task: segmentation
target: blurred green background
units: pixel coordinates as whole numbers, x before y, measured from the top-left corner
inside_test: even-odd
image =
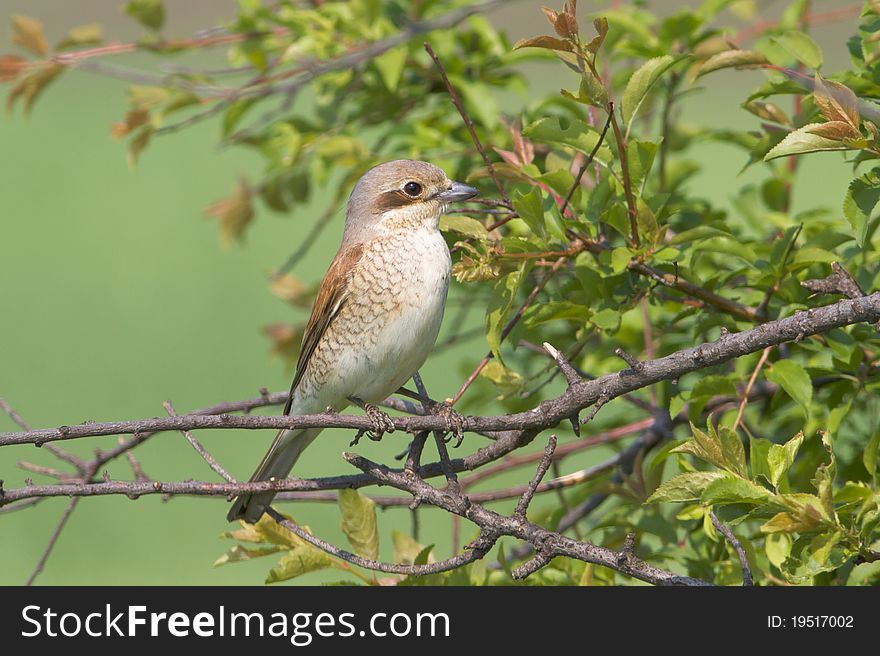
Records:
[[[236,179],[259,166],[257,158],[240,149],[219,150],[217,123],[205,123],[152,143],[135,170],[128,170],[123,144],[112,140],[108,127],[125,113],[124,83],[74,71],[51,87],[30,117],[5,115],[0,125],[0,394],[35,427],[162,416],[162,400],[171,399],[180,413],[222,401],[255,397],[259,388],[287,389],[291,372],[271,355],[261,327],[272,322],[302,320],[302,314],[269,293],[266,276],[292,252],[324,203],[302,208],[292,218],[261,211],[243,246],[222,250],[216,225],[201,216],[205,205],[230,191]],[[259,584],[274,561],[267,559],[213,569],[210,564],[233,543],[217,538],[225,529],[226,500],[182,497],[165,502],[156,494],[134,502],[118,496],[84,499],[72,516],[38,582],[42,584]],[[68,500],[56,497],[25,510],[0,515],[0,585],[22,584],[32,570]],[[23,13],[43,20],[51,41],[81,23],[100,22],[110,40],[136,39],[140,29],[122,16],[118,0],[0,1],[0,17]],[[763,79],[759,73],[729,72],[713,76],[701,95],[687,103],[684,119],[738,127],[756,125],[753,117],[738,108],[745,92]],[[179,434],[166,432],[135,451],[146,473],[155,480],[217,479]],[[795,211],[819,204],[838,207],[850,177],[840,155],[805,158],[795,185]],[[212,431],[198,437],[235,476],[248,477],[271,440],[272,432]],[[450,396],[487,349],[481,337],[431,358],[421,373],[435,397]],[[711,143],[697,151],[706,168],[696,182],[705,196],[725,201],[743,162],[738,150]],[[234,2],[169,0],[169,33],[185,36],[233,16]],[[327,431],[296,467],[301,477],[349,473],[339,456],[352,436],[348,431]],[[298,503],[282,507],[327,540],[344,545],[338,508],[331,504]],[[52,454],[30,447],[0,448],[0,477],[8,488],[19,487],[29,475],[38,483],[51,481],[16,468],[18,459],[55,466]],[[538,2],[523,1],[490,14],[514,39],[544,30]],[[312,283],[322,275],[341,234],[343,219],[340,214],[293,273]],[[420,542],[435,545],[438,559],[449,555],[449,516],[422,510]],[[832,25],[816,31],[830,71],[843,62],[849,25]],[[390,529],[412,530],[408,511],[395,509],[379,513],[383,558],[391,557]],[[388,462],[405,447],[405,437],[393,433],[379,445],[365,440],[358,449],[370,458]],[[562,66],[528,69],[536,89],[557,88],[568,82]],[[115,443],[115,438],[94,438],[64,445],[83,457]],[[606,447],[566,460],[564,473],[605,458],[611,453]],[[113,480],[131,479],[129,465],[122,459],[107,468]],[[532,473],[523,471],[492,480],[493,486],[523,482]],[[590,427],[594,433],[621,411],[610,405]],[[463,406],[470,413],[491,414],[497,408],[485,402]],[[336,572],[304,576],[299,582],[310,583],[341,578]],[[483,438],[470,436],[456,457],[482,446]],[[441,342],[457,315],[454,289]],[[156,60],[121,57],[114,61],[155,66]],[[741,180],[761,180],[761,167],[752,167]],[[16,430],[14,423],[0,413],[0,431]],[[479,326],[483,317],[477,308],[466,321]],[[222,49],[207,57],[222,66]],[[566,441],[574,438],[566,428],[558,433]],[[583,2],[582,12],[601,7]],[[0,50],[11,50],[7,35]],[[472,537],[466,524],[461,539]]]

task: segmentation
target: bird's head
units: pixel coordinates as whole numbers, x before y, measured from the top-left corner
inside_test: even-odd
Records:
[[[344,240],[350,241],[368,238],[384,231],[425,227],[437,229],[440,215],[449,203],[466,200],[478,194],[478,190],[462,183],[451,181],[441,169],[427,162],[412,160],[393,160],[379,165],[369,170],[358,180],[349,199]]]

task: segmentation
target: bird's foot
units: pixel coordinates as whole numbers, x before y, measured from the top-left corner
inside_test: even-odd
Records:
[[[434,403],[431,409],[432,414],[440,416],[444,418],[446,425],[446,430],[451,434],[450,438],[454,436],[456,440],[454,447],[459,447],[463,441],[466,424],[466,417],[453,408],[451,401],[448,399],[442,402]]]
[[[371,423],[371,429],[359,429],[349,446],[355,446],[359,441],[361,437],[365,435],[372,441],[380,441],[385,432],[390,433],[394,431],[394,426],[393,422],[388,414],[378,408],[376,405],[364,402],[352,396],[351,400],[365,412]]]

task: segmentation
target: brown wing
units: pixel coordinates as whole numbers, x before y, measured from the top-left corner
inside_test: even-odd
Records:
[[[311,356],[321,338],[346,301],[352,270],[362,256],[363,250],[362,244],[355,244],[349,248],[339,251],[330,266],[321,283],[308,321],[304,333],[295,374],[288,399],[283,411],[284,416],[290,413],[294,391],[304,375]]]

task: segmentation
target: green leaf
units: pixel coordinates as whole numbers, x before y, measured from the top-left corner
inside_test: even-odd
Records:
[[[722,472],[706,472],[698,471],[680,474],[662,483],[644,503],[693,501],[700,499],[703,492],[709,484],[722,478],[730,476]]]
[[[841,141],[824,137],[810,131],[823,125],[819,123],[811,123],[791,132],[764,156],[764,162],[780,157],[826,151],[838,151],[851,149],[852,148]]]
[[[643,185],[650,171],[656,155],[660,147],[660,140],[655,141],[631,139],[627,145],[627,155],[628,165],[632,187],[638,195],[641,195]]]
[[[863,453],[863,463],[869,475],[874,476],[877,469],[877,465],[878,447],[880,447],[880,427],[874,431],[874,432]]]
[[[249,549],[239,545],[235,545],[213,563],[213,567],[218,567],[228,563],[241,562],[277,553],[282,550],[280,546],[275,546],[253,549]]]
[[[709,484],[703,492],[701,499],[703,503],[711,504],[746,503],[756,505],[764,504],[772,498],[770,492],[758,485],[742,478],[731,476],[725,476]]]
[[[488,239],[489,234],[485,226],[477,220],[463,215],[445,214],[440,217],[440,231],[452,231],[469,237],[483,240]]]
[[[499,362],[504,363],[500,353],[501,334],[516,293],[525,270],[525,262],[521,268],[504,276],[497,281],[492,292],[486,314],[487,333],[486,337],[490,348]]]
[[[268,584],[292,579],[307,573],[333,567],[333,561],[329,555],[324,552],[309,545],[302,545],[289,550],[270,571],[265,581]]]
[[[792,438],[784,445],[773,444],[770,448],[767,457],[769,472],[769,480],[773,486],[778,488],[783,477],[793,463],[804,437],[802,431]]]
[[[788,557],[791,551],[791,538],[785,533],[780,532],[768,534],[765,540],[765,552],[771,564],[780,569],[783,563]]]
[[[165,10],[162,0],[130,0],[126,6],[125,10],[127,14],[149,29],[157,31],[163,26],[165,19]]]
[[[254,98],[243,98],[233,102],[225,112],[223,116],[222,125],[222,137],[227,137],[232,133],[250,108],[255,105],[256,101]]]
[[[778,44],[787,51],[801,63],[810,68],[815,69],[821,67],[823,60],[822,51],[812,38],[800,31],[792,30],[771,38],[771,42]]]
[[[616,247],[611,254],[611,262],[612,270],[615,274],[620,273],[627,269],[628,266],[633,257],[632,251],[626,247]]]
[[[766,377],[771,381],[779,384],[790,397],[803,408],[806,414],[809,410],[809,406],[812,398],[813,389],[811,379],[801,364],[791,360],[781,360],[774,363],[771,369],[766,372]]]
[[[85,24],[71,29],[66,36],[56,47],[57,50],[63,50],[68,48],[99,44],[102,40],[102,29],[100,24]]]
[[[673,453],[690,453],[705,461],[724,469],[729,469],[731,464],[726,461],[722,451],[721,441],[710,425],[710,433],[706,433],[697,428],[692,422],[691,427],[693,438],[682,444],[671,451]]]
[[[463,102],[472,115],[484,126],[489,129],[494,129],[498,124],[501,111],[495,98],[485,85],[475,83],[468,79],[456,76],[450,76],[450,80],[461,93]]]
[[[525,325],[529,328],[552,321],[571,320],[583,325],[590,319],[592,313],[589,307],[567,301],[548,301],[531,307],[524,318]]]
[[[532,187],[529,192],[524,194],[520,190],[515,190],[512,202],[521,219],[526,223],[533,234],[545,240],[547,235],[543,205],[543,196],[541,190],[537,187]]]
[[[595,325],[599,328],[606,331],[615,331],[620,324],[621,318],[621,314],[619,311],[609,308],[605,308],[595,313],[594,313],[590,320]]]
[[[697,77],[719,70],[729,68],[746,68],[758,66],[769,63],[767,59],[763,54],[754,51],[738,50],[729,50],[718,53],[708,58],[700,67],[697,73]]]
[[[621,105],[621,109],[624,123],[627,127],[627,132],[634,117],[639,110],[651,88],[664,73],[677,63],[688,57],[684,56],[663,55],[649,60],[642,65],[639,69],[632,74],[624,90]]]
[[[339,492],[339,504],[343,517],[341,527],[354,550],[358,555],[375,560],[379,553],[379,537],[377,527],[375,504],[372,500],[360,494],[356,489],[346,489]]]
[[[419,557],[426,548],[408,535],[396,529],[392,529],[392,541],[394,548],[394,562],[408,564],[415,564]],[[425,561],[417,564],[425,564],[427,557]],[[428,547],[428,553],[430,553],[430,547]]]
[[[652,244],[656,244],[660,234],[659,226],[656,218],[653,212],[640,196],[637,200],[637,223],[640,235],[644,237],[646,241]]]
[[[749,440],[750,448],[750,462],[753,479],[757,480],[758,476],[762,476],[769,482],[771,477],[768,460],[769,450],[774,444],[768,440],[761,438],[753,438]]]
[[[859,246],[864,248],[869,218],[874,208],[880,199],[880,166],[853,180],[849,187],[843,203],[843,212],[853,230],[853,234]]]
[[[599,139],[599,134],[595,129],[581,121],[575,121],[562,117],[547,117],[535,121],[523,130],[523,134],[530,139],[549,144],[555,144],[572,147],[586,154],[590,153],[595,146]],[[603,164],[607,164],[611,159],[611,149],[603,143],[596,155],[596,160]]]
[[[723,457],[733,472],[743,477],[747,476],[747,470],[745,460],[744,447],[741,439],[736,431],[729,427],[721,425],[718,429],[718,435],[722,450]]]
[[[407,55],[405,47],[399,47],[391,49],[372,60],[373,65],[376,67],[384,84],[389,91],[396,91],[403,70]]]

